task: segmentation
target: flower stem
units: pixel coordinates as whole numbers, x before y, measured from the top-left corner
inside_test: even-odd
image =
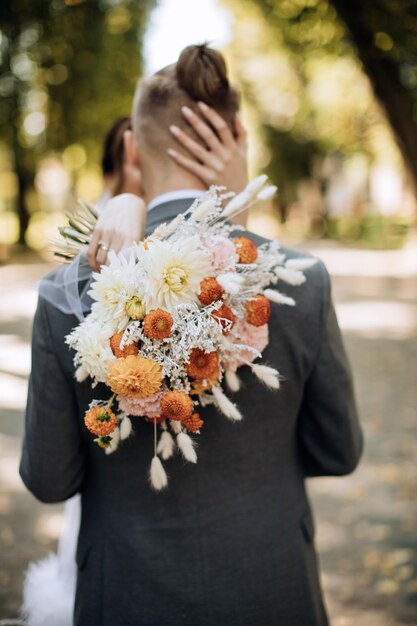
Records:
[[[116,393],[114,393],[109,400],[106,406],[107,409],[110,409],[116,396]]]

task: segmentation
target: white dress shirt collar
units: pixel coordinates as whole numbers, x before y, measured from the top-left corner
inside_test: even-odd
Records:
[[[148,204],[148,212],[155,208],[157,206],[172,201],[186,199],[194,199],[200,197],[205,193],[201,190],[185,189],[167,192],[157,196]]]

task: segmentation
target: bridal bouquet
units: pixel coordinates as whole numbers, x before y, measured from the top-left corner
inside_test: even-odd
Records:
[[[129,255],[109,253],[109,264],[93,275],[90,295],[94,301],[89,315],[65,339],[75,353],[76,379],[81,382],[89,376],[95,385],[103,382],[109,389],[109,401],[94,400],[85,414],[85,426],[93,434],[98,445],[112,453],[132,431],[131,416],[138,416],[152,423],[154,428],[154,449],[150,469],[151,486],[158,491],[167,485],[167,476],[161,461],[171,457],[176,447],[188,462],[196,463],[197,457],[194,442],[189,433],[199,434],[204,424],[200,408],[213,403],[229,420],[242,420],[241,412],[222,390],[224,380],[233,393],[239,389],[238,367],[248,366],[259,380],[272,389],[279,389],[279,375],[277,369],[255,362],[268,344],[268,323],[271,312],[270,301],[293,306],[295,301],[270,286],[281,280],[298,286],[306,279],[302,272],[315,262],[310,259],[286,260],[275,241],[257,246],[246,236],[233,237],[233,231],[239,228],[226,221],[258,199],[268,199],[276,190],[268,184],[265,176],[252,180],[242,193],[233,197],[214,186],[185,213],[158,227],[148,239],[131,249]]]

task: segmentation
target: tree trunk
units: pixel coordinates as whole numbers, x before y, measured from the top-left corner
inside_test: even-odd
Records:
[[[26,169],[21,167],[17,160],[15,169],[18,180],[18,194],[16,207],[19,223],[19,231],[18,244],[28,245],[26,243],[25,236],[29,222],[29,215],[26,203],[26,194],[32,182],[33,177]]]
[[[417,189],[417,125],[414,118],[414,102],[409,92],[404,88],[399,79],[399,67],[388,54],[375,46],[374,41],[374,31],[365,23],[364,16],[369,9],[368,5],[360,0],[329,0],[346,25],[357,48],[358,55],[369,78],[373,87],[375,95],[385,112],[406,164],[412,177],[415,189]]]

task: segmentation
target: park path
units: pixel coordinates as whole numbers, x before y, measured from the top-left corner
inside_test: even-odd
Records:
[[[359,468],[351,477],[310,480],[309,487],[316,517],[317,544],[320,555],[326,599],[333,626],[400,626],[417,623],[417,523],[415,504],[417,489],[417,476],[415,460],[417,399],[416,370],[417,344],[417,245],[411,245],[402,251],[380,252],[347,249],[335,244],[318,244],[314,246],[316,254],[324,259],[331,273],[337,309],[353,368],[366,442],[364,458]],[[23,572],[29,560],[40,558],[55,548],[62,521],[62,505],[41,505],[24,488],[17,471],[23,425],[23,415],[30,364],[30,330],[36,299],[35,283],[50,267],[37,256],[25,254],[0,269],[0,619],[15,617],[20,603]]]

